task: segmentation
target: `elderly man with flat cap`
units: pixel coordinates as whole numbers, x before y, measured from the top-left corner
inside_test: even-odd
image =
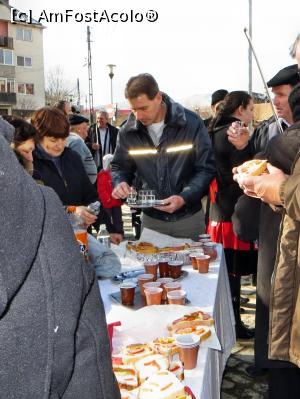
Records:
[[[88,133],[88,124],[89,120],[83,116],[78,114],[72,114],[69,116],[70,128],[70,134],[67,139],[66,145],[73,150],[77,152],[80,156],[87,174],[92,184],[96,183],[97,175],[97,168],[90,150],[85,143]]]
[[[283,131],[293,123],[292,114],[288,101],[288,98],[294,86],[300,81],[298,73],[298,68],[297,64],[294,64],[281,69],[274,77],[267,82],[268,87],[269,87],[274,95],[273,103],[280,122],[282,127]],[[257,153],[264,150],[271,139],[281,133],[280,132],[276,123],[274,115],[267,120],[262,122],[256,129],[250,139],[250,143],[252,150],[253,156]],[[243,134],[237,135],[234,127],[231,127],[228,132],[228,139],[237,149],[241,149],[245,148],[249,140],[249,134],[246,127],[244,130]]]

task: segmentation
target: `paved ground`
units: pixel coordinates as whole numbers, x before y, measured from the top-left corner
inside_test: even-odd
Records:
[[[253,340],[239,340],[234,348],[226,366],[221,391],[221,399],[267,399],[267,378],[266,376],[254,378],[249,377],[245,372],[245,368],[253,363]],[[242,318],[245,323],[251,327],[254,327],[255,307],[255,287],[251,285],[251,278],[248,279],[244,279],[242,289],[242,296],[250,298],[248,304],[242,306],[246,313],[242,313]]]
[[[267,399],[267,389],[266,376],[253,379],[245,374],[245,368],[253,363],[253,340],[239,340],[234,348],[226,366],[221,391],[221,399]],[[242,285],[242,296],[249,298],[249,302],[245,305],[243,305],[244,312],[242,316],[243,321],[250,327],[254,327],[255,319],[255,286],[251,286],[251,278],[244,278]],[[124,212],[123,217],[125,233],[125,239],[132,239],[134,235],[131,225],[131,216],[128,208],[123,207]]]

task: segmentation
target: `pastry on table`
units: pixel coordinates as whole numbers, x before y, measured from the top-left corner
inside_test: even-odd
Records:
[[[186,397],[184,386],[178,379],[174,374],[169,371],[163,370],[165,371],[159,371],[148,378],[140,387],[139,395],[139,399],[185,399]]]
[[[123,349],[122,354],[122,360],[124,364],[133,364],[143,358],[149,355],[152,355],[154,352],[150,345],[146,344],[137,343],[135,344],[128,345]]]
[[[187,328],[178,329],[175,333],[175,335],[191,334],[192,333],[200,336],[200,342],[202,342],[209,338],[211,335],[211,330],[209,327],[205,326],[197,325],[199,326],[185,327]]]
[[[140,360],[135,363],[135,367],[137,371],[139,379],[139,382],[142,383],[153,374],[157,373],[159,371],[164,370],[168,370],[169,366],[169,363],[168,358],[160,354],[155,354],[153,355],[147,356]]]
[[[135,367],[132,365],[113,365],[113,370],[117,380],[120,389],[132,390],[138,387],[139,386],[138,377]]]
[[[180,351],[179,350],[179,349],[175,342],[175,338],[173,337],[162,337],[155,339],[152,344],[155,351],[166,356],[172,356]]]
[[[201,325],[213,325],[214,321],[212,317],[207,313],[199,310],[200,311],[193,312],[189,314],[187,314],[180,318],[175,320],[167,326],[168,331],[172,334],[176,332],[177,330],[196,326]]]

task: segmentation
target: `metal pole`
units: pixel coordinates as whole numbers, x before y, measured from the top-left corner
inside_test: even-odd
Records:
[[[113,75],[111,78],[111,103],[113,106]]]
[[[247,28],[244,28],[244,32],[247,39],[251,48],[253,54],[260,73],[266,92],[270,102],[275,119],[276,123],[280,133],[283,133],[283,130],[278,118],[270,93],[261,68],[255,51],[253,45],[252,41],[248,34]]]
[[[79,108],[80,106],[80,89],[79,78],[77,78],[77,104]]]
[[[249,93],[252,97],[252,53],[250,43],[249,46],[248,52],[249,68]],[[252,0],[249,0],[249,35],[252,41]]]
[[[91,47],[90,32],[90,28],[91,27],[87,26],[87,32],[88,52],[88,69],[89,89],[89,107],[90,121],[91,125],[94,121],[94,117],[93,100],[93,92],[92,73],[92,64],[91,59],[92,61],[91,51]]]

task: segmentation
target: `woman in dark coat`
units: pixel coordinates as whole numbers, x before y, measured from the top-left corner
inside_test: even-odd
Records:
[[[209,130],[211,136],[213,149],[217,166],[217,176],[210,186],[210,206],[208,232],[211,236],[213,241],[222,243],[224,250],[228,271],[236,323],[236,333],[239,338],[253,338],[253,331],[249,330],[242,322],[240,316],[240,276],[252,273],[256,270],[257,253],[253,243],[239,240],[233,231],[232,226],[231,217],[234,211],[234,207],[242,192],[237,183],[233,181],[232,171],[233,167],[237,166],[249,159],[251,155],[249,146],[242,150],[238,150],[228,141],[227,130],[233,122],[243,122],[246,126],[253,120],[253,101],[251,97],[248,93],[241,91],[235,91],[228,94],[221,105],[217,117],[213,120]]]
[[[10,399],[120,399],[120,394],[112,370],[109,343],[107,334],[104,310],[92,269],[84,263],[78,251],[72,230],[59,200],[53,191],[48,188],[37,185],[21,166],[4,139],[0,136],[0,218],[1,222],[0,235],[2,246],[5,250],[1,252],[0,266],[0,374],[1,398]]]

